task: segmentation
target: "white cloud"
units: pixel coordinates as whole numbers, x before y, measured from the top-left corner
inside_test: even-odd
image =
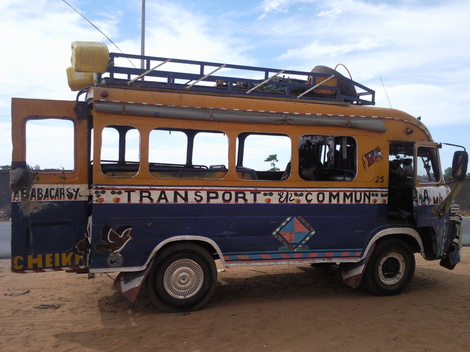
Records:
[[[146,48],[146,54],[155,56],[183,58],[217,62],[242,62],[246,63],[251,60],[245,56],[244,52],[248,46],[244,40],[231,35],[222,27],[218,27],[219,21],[197,10],[197,8],[187,9],[171,2],[161,2],[150,4],[147,10],[148,17],[153,19],[147,23]]]
[[[258,19],[263,19],[271,13],[287,13],[291,7],[297,4],[306,3],[312,3],[316,0],[263,0],[260,7],[262,9],[262,13]]]
[[[467,116],[470,114],[470,109],[467,105],[465,96],[454,94],[454,91],[445,86],[421,84],[407,84],[387,87],[385,86],[392,107],[405,111],[415,116],[421,116],[423,121],[428,127],[437,128],[441,125],[453,124],[457,125],[462,123],[468,124]],[[382,87],[376,87],[379,96],[377,105],[384,106],[389,106]],[[449,107],[458,107],[457,109],[453,108],[450,111]]]
[[[294,1],[290,0],[264,0],[261,6],[263,10],[263,12],[259,19],[263,19],[265,17],[271,12],[286,12],[286,11],[288,7]]]
[[[288,60],[292,58],[303,60],[318,56],[331,57],[339,57],[353,53],[357,53],[363,51],[368,51],[372,48],[377,48],[380,46],[380,42],[371,38],[359,38],[352,42],[334,44],[322,43],[316,40],[301,48],[291,49],[287,50],[287,52],[279,57],[279,60]]]
[[[0,55],[0,67],[8,70],[8,74],[2,76],[3,83],[0,87],[0,96],[14,96],[52,98],[69,98],[75,95],[68,89],[65,72],[66,67],[70,65],[70,45],[73,40],[90,40],[99,41],[103,40],[102,35],[85,22],[79,15],[72,11],[62,2],[42,1],[21,1],[10,1],[1,5],[0,11],[5,20],[0,22],[0,36],[3,55]],[[113,24],[107,26],[103,21],[100,25],[107,28]]]

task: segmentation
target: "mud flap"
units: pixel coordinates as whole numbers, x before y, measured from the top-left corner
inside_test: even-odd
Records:
[[[365,258],[361,261],[357,263],[345,264],[341,264],[340,269],[336,274],[336,277],[341,281],[347,285],[355,289],[359,287],[361,284],[364,273],[371,254],[375,248],[375,242],[374,244]]]
[[[146,278],[152,267],[152,265],[148,265],[146,269],[142,271],[134,272],[121,272],[116,278],[114,282],[114,286],[116,290],[131,302],[134,303]]]
[[[339,271],[337,275],[339,280],[349,286],[353,288],[358,288],[361,283],[363,274],[365,270],[365,262],[354,264],[349,264],[343,267]]]

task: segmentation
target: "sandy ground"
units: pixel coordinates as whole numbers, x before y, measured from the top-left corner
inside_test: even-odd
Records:
[[[463,250],[463,261],[453,272],[440,267],[437,262],[426,262],[417,254],[417,267],[414,279],[404,294],[391,297],[374,297],[363,291],[351,289],[320,270],[305,266],[284,266],[233,268],[220,272],[216,292],[209,304],[201,310],[187,314],[174,314],[164,313],[153,307],[144,291],[135,304],[131,304],[115,292],[112,286],[114,276],[97,275],[95,279],[88,279],[86,275],[67,274],[63,272],[35,274],[11,274],[8,260],[0,260],[0,351],[191,351],[380,351],[470,351],[470,246]]]

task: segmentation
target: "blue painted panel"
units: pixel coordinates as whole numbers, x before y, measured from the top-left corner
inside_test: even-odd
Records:
[[[366,245],[366,241],[375,230],[386,223],[386,205],[380,204],[341,205],[325,204],[320,205],[308,204],[303,205],[295,204],[167,204],[104,204],[94,204],[91,268],[105,268],[116,263],[125,266],[142,266],[155,247],[162,241],[174,236],[203,236],[214,240],[224,253],[256,253],[285,250],[285,244],[275,234],[277,229],[290,217],[300,218],[313,229],[313,234],[302,245],[302,250],[352,251],[361,251]],[[309,231],[302,227],[297,234],[291,234],[288,230],[284,230],[284,237],[291,238],[295,246],[300,235]],[[117,250],[108,248],[113,239],[126,244]]]
[[[88,217],[87,202],[77,201],[53,201],[49,202],[41,202],[41,206],[35,211],[29,214],[22,210],[26,206],[22,203],[12,202],[12,261],[16,270],[40,270],[74,266],[78,264],[78,260],[75,254],[75,244],[86,235]]]
[[[441,258],[447,250],[451,242],[451,238],[448,233],[448,229],[447,225],[449,221],[449,216],[447,215],[446,217],[440,218],[435,214],[435,205],[425,205],[423,206],[415,206],[415,216],[417,220],[417,228],[424,227],[432,228],[434,230],[433,245],[433,254],[435,258]]]

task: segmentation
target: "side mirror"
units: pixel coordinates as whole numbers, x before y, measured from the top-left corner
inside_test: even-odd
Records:
[[[463,180],[466,178],[468,162],[468,153],[465,151],[456,151],[454,154],[452,165],[452,177],[457,180]]]

